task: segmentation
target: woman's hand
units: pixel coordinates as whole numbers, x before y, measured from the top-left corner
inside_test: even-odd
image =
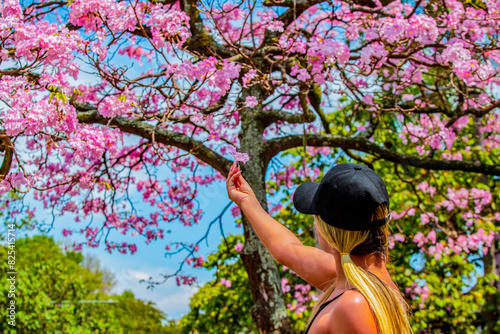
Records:
[[[232,166],[229,173],[226,181],[226,185],[229,199],[239,206],[245,201],[252,199],[256,199],[255,195],[251,187],[241,175],[241,171],[239,166],[236,166],[236,161]]]

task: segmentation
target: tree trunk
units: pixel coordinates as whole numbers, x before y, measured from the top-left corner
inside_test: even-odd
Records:
[[[266,334],[275,333],[294,333],[291,329],[283,298],[280,279],[274,259],[260,240],[247,218],[243,216],[243,220],[245,243],[241,256],[245,268],[248,274],[250,287],[253,295],[254,305],[251,312],[252,317],[260,333]],[[267,168],[262,155],[264,144],[263,136],[264,126],[262,121],[256,117],[256,112],[260,111],[261,106],[257,106],[254,110],[247,108],[241,112],[241,131],[239,135],[242,150],[250,155],[250,160],[245,164],[241,166],[242,174],[252,187],[262,207],[267,211],[267,205],[265,185],[265,173]],[[260,97],[258,88],[253,88],[251,94],[243,92],[243,100],[249,95]]]

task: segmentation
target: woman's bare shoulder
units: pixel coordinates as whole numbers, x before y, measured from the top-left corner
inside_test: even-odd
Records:
[[[376,321],[367,300],[359,291],[353,290],[348,290],[339,299],[334,308],[331,315],[331,325],[332,333],[339,334],[377,334],[377,330]]]

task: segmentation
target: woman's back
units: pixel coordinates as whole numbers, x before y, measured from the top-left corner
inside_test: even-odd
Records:
[[[376,334],[377,332],[375,319],[371,313],[368,303],[361,293],[354,290],[348,290],[342,292],[329,300],[322,304],[309,325],[304,334],[333,333],[343,333],[342,329],[352,327],[345,321],[350,322],[348,318],[353,318],[354,322],[366,331],[367,334],[370,333]],[[345,314],[350,314],[346,319]]]
[[[344,290],[336,289],[326,301],[322,303],[306,330],[303,334],[338,334],[357,333],[378,334],[375,318],[366,299],[360,292],[355,289]],[[397,287],[390,277],[388,273],[379,273],[385,269],[385,265],[382,270],[377,270],[378,277],[388,285],[397,290]]]

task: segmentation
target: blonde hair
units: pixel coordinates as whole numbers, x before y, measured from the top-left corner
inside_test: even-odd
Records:
[[[314,216],[317,228],[327,242],[334,248],[341,253],[341,264],[349,285],[359,291],[367,300],[376,320],[379,334],[413,333],[409,321],[409,308],[401,293],[387,284],[374,274],[356,265],[352,260],[350,254],[359,244],[361,248],[366,240],[371,238],[370,243],[378,248],[370,252],[375,253],[384,260],[387,260],[387,243],[388,229],[387,224],[371,230],[361,231],[350,231],[337,228],[327,224],[318,216]],[[308,326],[322,304],[330,297],[335,288],[334,280],[319,300],[308,321]],[[375,210],[371,220],[383,219],[387,216],[388,210],[387,206],[383,203]]]

